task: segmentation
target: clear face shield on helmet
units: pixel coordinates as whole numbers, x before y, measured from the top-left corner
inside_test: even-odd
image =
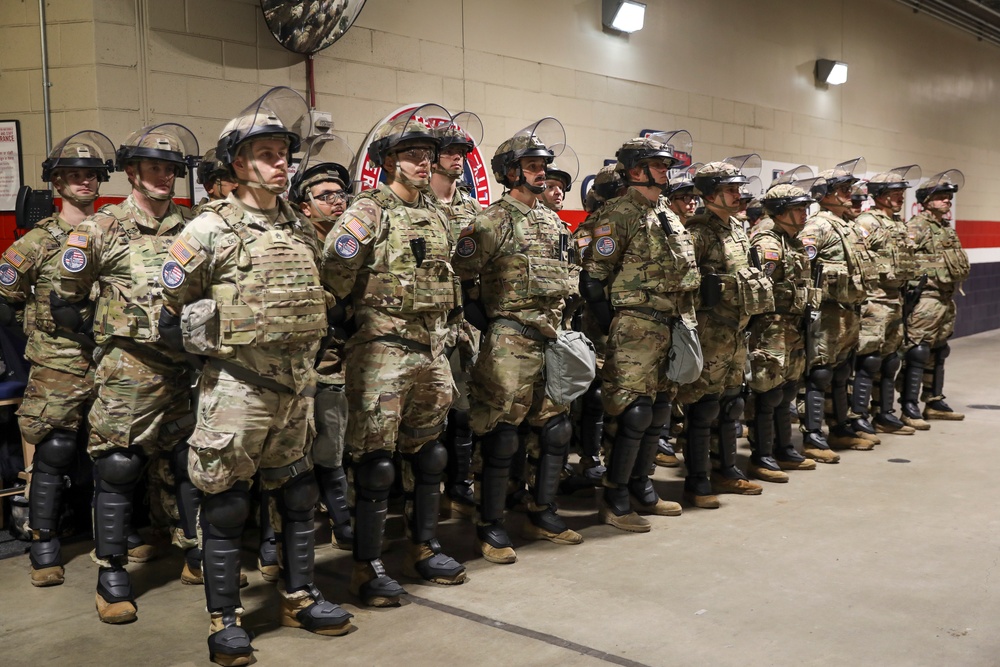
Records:
[[[481,120],[474,112],[463,111],[454,115],[449,123],[438,127],[437,131],[440,138],[438,157],[433,166],[433,171],[457,180],[464,175],[465,165],[465,156],[481,143],[484,135],[484,128]]]
[[[352,184],[348,167],[354,154],[347,142],[339,136],[331,133],[312,137],[302,145],[303,156],[291,184],[289,198],[294,204],[308,202],[313,210],[323,221],[334,222],[333,218],[324,213],[312,192],[313,186],[320,183],[333,182],[339,183],[343,193],[341,198],[344,209],[349,202]]]
[[[569,145],[552,145],[553,152],[559,155],[545,167],[546,190],[540,195],[544,204],[552,210],[557,212],[563,209],[565,196],[570,190],[579,173],[579,160],[577,154]]]
[[[61,197],[70,201],[79,206],[85,206],[95,201],[99,194],[99,183],[108,181],[110,173],[115,170],[115,151],[113,142],[105,135],[99,131],[88,130],[78,132],[64,139],[56,145],[42,164],[42,181],[53,182]],[[93,170],[97,177],[92,188],[82,188],[86,192],[74,192],[70,184],[63,181],[55,170]]]
[[[750,204],[753,200],[758,199],[764,194],[763,186],[759,177],[755,175],[749,178],[748,181],[740,186],[740,205],[737,217],[748,220],[749,216],[747,212]]]
[[[658,133],[649,136],[653,139],[669,147],[673,160],[671,167],[681,163],[686,163],[691,159],[693,148],[693,140],[691,134],[686,130],[681,129],[673,131]]]
[[[785,184],[794,184],[798,185],[798,182],[809,179],[814,179],[815,175],[812,169],[806,165],[800,165],[786,171],[771,181],[770,187]]]
[[[545,117],[527,126],[516,133],[499,147],[491,166],[501,183],[513,189],[522,185],[530,192],[538,196],[545,190],[545,173],[544,168],[532,178],[532,182],[528,182],[521,163],[522,158],[541,158],[546,166],[561,154],[555,151],[566,147],[566,134],[562,123],[554,117]],[[506,173],[511,167],[517,170],[517,181],[510,182]]]
[[[965,183],[964,173],[957,169],[950,169],[931,176],[917,188],[917,199],[925,209],[930,208],[940,212],[943,216],[951,210],[951,199],[941,200],[941,205],[936,204],[930,200],[936,195],[945,194],[952,195],[962,189]]]
[[[287,186],[287,166],[292,154],[298,152],[300,145],[300,137],[293,129],[309,112],[308,105],[299,93],[285,86],[280,86],[271,89],[245,108],[224,127],[217,144],[217,158],[227,166],[232,166],[237,159],[242,157],[253,171],[256,181],[236,176],[237,183],[256,189],[262,189],[273,194],[281,194]],[[253,154],[254,139],[282,139],[286,145],[285,155],[276,157],[273,168],[277,172],[269,178],[264,177]]]
[[[196,137],[187,127],[176,123],[169,122],[145,127],[131,134],[119,148],[116,154],[117,167],[122,172],[129,163],[138,162],[132,175],[128,176],[131,186],[150,199],[158,201],[166,201],[173,197],[176,178],[171,179],[169,192],[151,191],[143,181],[141,174],[143,160],[154,160],[172,164],[174,177],[185,177],[188,167],[197,164],[201,154]]]
[[[426,104],[412,110],[407,114],[389,120],[376,127],[372,134],[372,140],[367,150],[368,158],[375,165],[384,169],[389,156],[396,155],[395,166],[390,178],[419,190],[427,187],[430,179],[430,167],[437,159],[437,152],[440,145],[439,127],[450,125],[452,114],[438,104]],[[428,163],[426,169],[420,166],[426,158]],[[406,162],[406,167],[401,166],[401,162]]]

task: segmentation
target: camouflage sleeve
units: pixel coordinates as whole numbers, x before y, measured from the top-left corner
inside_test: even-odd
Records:
[[[907,224],[907,236],[913,244],[914,252],[919,255],[922,254],[930,254],[930,230],[921,216],[914,216]]]
[[[98,213],[80,223],[66,240],[59,252],[59,279],[54,281],[53,290],[58,296],[73,304],[89,297],[92,287],[99,279],[102,262],[107,243],[113,238],[111,228],[118,223],[112,216]]]
[[[37,235],[47,232],[37,229],[33,229],[5,250],[0,261],[0,297],[10,303],[18,303],[26,301],[37,279],[39,269],[44,260],[44,247]]]
[[[814,262],[825,239],[825,234],[822,228],[822,224],[814,217],[808,221],[804,227],[797,236],[803,245],[810,262]]]
[[[325,287],[338,298],[344,299],[352,293],[357,274],[369,260],[376,240],[382,237],[389,230],[382,225],[382,211],[373,199],[365,197],[354,202],[336,222],[326,238],[323,248],[321,262],[322,281]]]
[[[757,249],[758,255],[760,259],[762,269],[766,275],[771,276],[782,266],[783,254],[783,250],[781,242],[771,234],[766,232],[762,232],[753,236],[751,240],[752,246]]]
[[[170,311],[178,314],[184,305],[205,297],[209,290],[212,278],[212,271],[216,263],[213,256],[217,249],[216,240],[225,227],[223,220],[213,210],[207,210],[187,225],[170,246],[161,271],[161,281],[164,287],[163,293],[164,303]],[[234,244],[228,248],[236,248]]]
[[[692,224],[687,228],[691,238],[696,262],[701,266],[710,248],[712,240],[712,236],[707,228],[704,224]]]
[[[497,208],[492,210],[486,210],[477,215],[476,220],[462,231],[457,242],[452,262],[454,270],[462,282],[477,279],[486,263],[492,259],[501,245],[504,231],[507,226],[503,224],[502,210]],[[494,217],[497,212],[501,216]]]
[[[592,277],[604,281],[609,279],[622,262],[622,258],[627,248],[631,230],[627,216],[620,214],[617,207],[611,206],[602,210],[593,221],[591,228],[590,241],[583,254],[583,267]]]
[[[885,247],[886,239],[886,231],[881,221],[872,214],[868,213],[864,213],[855,220],[859,233],[869,250],[878,251]]]

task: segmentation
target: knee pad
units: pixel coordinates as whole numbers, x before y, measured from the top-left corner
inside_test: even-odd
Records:
[[[550,419],[540,428],[539,441],[543,453],[560,456],[564,455],[568,448],[572,435],[572,424],[567,414],[561,414]]]
[[[242,486],[237,486],[233,488],[218,494],[211,494],[204,497],[201,504],[201,513],[204,521],[221,532],[241,530],[250,512],[250,495],[247,489]]]
[[[434,440],[423,445],[421,449],[413,456],[412,463],[413,461],[418,484],[422,475],[427,475],[435,479],[439,478],[446,468],[448,457],[446,448],[440,441]]]
[[[99,483],[110,491],[124,492],[131,489],[139,479],[146,462],[146,456],[139,451],[131,449],[113,451],[95,460],[95,466],[97,470]]]
[[[655,398],[651,410],[651,426],[660,427],[667,423],[671,415],[672,403],[666,393],[659,393]]]
[[[857,366],[858,370],[863,370],[871,375],[875,375],[881,367],[882,359],[877,355],[871,354],[873,355],[865,355],[859,358],[857,362]]]
[[[732,422],[738,421],[743,416],[745,408],[745,401],[741,394],[730,397],[726,397],[720,405],[720,419]]]
[[[908,362],[912,362],[918,365],[926,365],[930,358],[930,346],[926,343],[922,343],[909,349],[906,353],[905,357]]]
[[[699,426],[705,428],[710,428],[713,421],[719,416],[721,407],[719,397],[714,395],[704,397],[697,402],[689,406],[687,416],[693,426]]]
[[[516,454],[519,444],[518,430],[516,426],[506,423],[499,423],[495,429],[482,439],[484,459],[509,459]]]
[[[947,358],[950,354],[950,347],[946,342],[944,345],[938,348],[934,351],[938,360],[943,360]]]
[[[895,376],[901,365],[901,361],[898,354],[891,354],[884,358],[881,365],[883,376]]]
[[[785,393],[783,387],[779,386],[765,392],[756,394],[755,398],[758,411],[772,411],[781,404]]]
[[[602,388],[600,379],[596,379],[590,386],[583,396],[583,405],[586,410],[600,411],[603,410],[602,395]]]
[[[627,406],[625,410],[617,417],[619,428],[626,428],[633,433],[634,437],[639,438],[652,424],[653,416],[652,399],[648,396],[641,396]]]
[[[281,487],[283,505],[292,512],[302,512],[311,513],[319,499],[319,490],[314,473],[311,470],[292,478]]]
[[[836,385],[845,385],[852,372],[852,363],[846,362],[839,365],[833,369],[833,375],[832,382]]]
[[[390,452],[386,450],[380,450],[366,454],[354,467],[355,471],[355,482],[360,495],[370,500],[386,500],[395,478],[395,471]]]
[[[35,453],[35,464],[41,471],[59,475],[72,465],[76,458],[77,447],[76,442],[76,434],[69,430],[55,429],[49,433],[43,441],[38,444]]]
[[[832,384],[834,373],[828,366],[818,366],[809,371],[808,376],[809,381],[817,388],[824,392],[828,390]]]

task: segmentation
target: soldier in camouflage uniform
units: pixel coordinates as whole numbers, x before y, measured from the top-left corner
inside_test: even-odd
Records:
[[[123,203],[106,206],[78,226],[62,245],[59,275],[49,296],[56,326],[79,334],[86,328],[80,314],[95,287],[100,292],[93,313],[93,330],[99,349],[95,351],[96,398],[89,415],[90,431],[88,452],[95,461],[94,529],[99,570],[96,601],[99,617],[106,623],[124,623],[136,620],[136,607],[126,565],[133,490],[152,457],[151,507],[165,507],[180,524],[173,530],[173,542],[186,551],[183,579],[201,570],[195,523],[199,496],[179,462],[186,460],[193,421],[191,413],[191,376],[182,356],[165,346],[158,327],[163,285],[159,271],[169,245],[187,222],[191,211],[172,203],[175,179],[186,175],[187,160],[198,155],[197,141],[189,129],[171,122],[141,129],[130,136],[117,152],[117,168],[126,172],[133,191]]]
[[[216,148],[211,148],[204,154],[196,169],[197,182],[205,188],[207,196],[200,200],[192,210],[192,215],[198,215],[205,204],[211,201],[224,200],[237,185],[231,178],[230,173],[223,163],[216,156]]]
[[[101,132],[83,130],[59,142],[42,165],[42,181],[51,182],[63,201],[60,213],[39,222],[5,251],[0,264],[0,321],[5,327],[14,324],[14,310],[24,308],[24,331],[29,336],[24,356],[32,363],[27,386],[17,417],[23,440],[35,446],[29,504],[31,581],[34,586],[53,586],[65,582],[57,531],[63,505],[64,481],[77,459],[77,437],[92,398],[93,386],[92,342],[82,336],[72,339],[56,334],[49,307],[49,294],[59,273],[59,250],[79,223],[93,213],[101,182],[106,182],[114,168],[114,146]]]
[[[506,488],[512,460],[518,449],[518,426],[525,422],[531,427],[526,445],[529,494],[525,497],[528,514],[524,535],[530,539],[547,539],[558,544],[579,544],[583,537],[569,528],[556,512],[556,494],[572,431],[567,405],[556,405],[545,392],[544,352],[546,343],[555,338],[563,322],[565,299],[574,292],[568,255],[569,236],[563,222],[537,200],[545,188],[545,167],[555,156],[549,146],[566,142],[560,122],[546,117],[501,143],[490,162],[495,178],[510,191],[483,211],[460,236],[453,261],[464,291],[466,317],[483,331],[482,346],[470,383],[471,425],[481,443],[482,470],[478,485],[480,499],[476,527],[478,545],[486,561],[503,564],[516,562],[516,555],[503,523]]]
[[[450,262],[454,244],[448,219],[431,197],[428,187],[440,137],[421,118],[451,118],[444,108],[429,104],[377,127],[367,157],[386,174],[387,182],[357,196],[327,238],[324,248],[324,282],[339,302],[330,315],[330,324],[339,325],[345,303],[353,302],[357,330],[347,342],[346,383],[349,405],[347,448],[353,467],[355,527],[354,569],[349,588],[369,606],[394,606],[406,591],[386,573],[380,556],[389,495],[395,477],[392,454],[398,450],[402,460],[402,477],[409,542],[402,569],[407,576],[446,585],[464,583],[466,568],[444,553],[436,537],[442,475],[447,465],[447,453],[440,439],[448,409],[453,401],[453,384],[446,348],[453,339],[455,319],[460,313],[460,289]]]
[[[680,173],[672,176],[669,180],[669,185],[665,193],[668,200],[670,209],[677,215],[681,222],[686,226],[687,220],[694,216],[699,204],[699,198],[695,191],[691,170],[685,170]]]
[[[917,429],[930,428],[926,422],[921,423],[918,398],[926,402],[922,416],[924,420],[963,420],[965,415],[955,412],[944,400],[943,389],[945,360],[951,352],[947,342],[954,332],[956,307],[953,296],[970,274],[969,259],[949,218],[954,194],[964,186],[964,175],[956,168],[929,177],[916,191],[916,199],[924,209],[907,223],[907,233],[915,248],[916,276],[927,274],[928,278],[906,323],[906,334],[910,348],[906,351],[903,388],[901,399],[903,421]],[[921,374],[923,378],[923,395],[919,396]]]
[[[467,321],[463,320],[457,324],[454,332],[455,340],[449,343],[449,357],[456,390],[455,400],[448,414],[444,442],[448,456],[445,478],[445,495],[441,502],[444,512],[449,516],[472,519],[475,512],[472,472],[473,449],[468,384],[471,370],[479,351],[479,332]],[[460,232],[471,224],[482,208],[478,201],[467,191],[463,180],[467,156],[482,139],[482,123],[472,112],[462,112],[454,116],[450,124],[439,130],[441,144],[437,159],[432,166],[430,186],[436,200],[449,219],[453,240],[457,242]]]
[[[343,463],[348,412],[348,403],[345,391],[344,348],[348,332],[342,328],[333,328],[324,340],[316,362],[317,388],[315,399],[315,418],[316,436],[312,444],[311,455],[322,501],[326,507],[332,527],[332,543],[337,549],[352,550],[353,534],[347,500],[348,485]],[[305,156],[292,180],[289,199],[311,223],[320,244],[324,243],[336,221],[346,210],[350,196],[352,183],[347,165],[353,160],[352,150],[343,139],[333,134],[324,134],[308,140],[303,148]]]
[[[325,599],[313,583],[314,509],[319,496],[308,453],[314,434],[315,363],[320,340],[326,332],[326,301],[317,266],[318,247],[312,227],[279,197],[288,184],[287,158],[299,148],[299,137],[288,128],[309,110],[304,100],[294,91],[281,87],[268,91],[224,127],[216,151],[239,185],[227,199],[212,203],[182,231],[160,263],[165,303],[159,319],[162,336],[174,350],[186,350],[207,357],[199,384],[198,414],[187,466],[192,481],[204,494],[200,515],[206,600],[211,619],[208,642],[211,660],[224,665],[249,664],[253,651],[248,633],[241,626],[239,575],[241,534],[250,510],[249,484],[257,471],[273,507],[271,518],[279,542],[281,624],[325,635],[341,635],[351,630],[350,614]]]
[[[906,232],[906,224],[898,216],[904,205],[907,181],[921,178],[918,165],[908,165],[877,174],[869,182],[867,188],[875,206],[858,216],[854,223],[877,262],[878,280],[871,290],[863,307],[858,351],[852,395],[852,410],[860,419],[867,420],[871,409],[875,410],[874,425],[876,431],[901,435],[914,434],[914,430],[893,414],[894,400],[894,385],[901,363],[900,355],[903,342],[902,288],[915,277],[914,248]],[[876,380],[878,391],[877,399],[870,404]]]
[[[810,344],[807,348],[804,418],[801,427],[804,432],[804,453],[819,462],[832,463],[839,460],[829,447],[871,450],[875,443],[857,432],[851,425],[847,389],[852,367],[852,356],[859,339],[861,305],[867,297],[869,287],[877,279],[876,266],[860,234],[843,216],[851,206],[851,186],[858,180],[852,173],[864,170],[864,158],[857,158],[820,173],[813,187],[814,198],[819,200],[821,211],[809,219],[799,236],[812,263],[813,276],[821,269],[820,287],[824,291],[819,320],[811,323]],[[835,423],[831,426],[829,440],[822,435],[824,394],[831,391]]]
[[[560,484],[560,492],[568,495],[599,485],[607,469],[601,463],[601,444],[605,417],[602,399],[602,383],[600,370],[603,366],[606,354],[607,336],[601,329],[581,295],[571,295],[567,309],[573,309],[573,329],[583,332],[594,344],[597,357],[597,374],[592,384],[574,406],[574,431],[580,451],[580,471],[569,469]],[[588,216],[573,233],[572,251],[577,264],[582,264],[583,254],[592,241],[594,228],[601,208],[608,202],[624,194],[627,188],[621,175],[613,164],[601,168],[595,176],[592,186],[587,195],[584,206]]]
[[[546,187],[539,197],[540,202],[555,214],[563,210],[565,196],[571,191],[573,182],[579,170],[579,162],[575,152],[570,146],[555,146],[552,150],[558,154],[558,158],[546,166]]]
[[[775,310],[754,319],[750,327],[750,361],[752,376],[749,385],[752,395],[753,412],[749,437],[752,452],[748,471],[758,479],[773,482],[788,482],[787,470],[814,470],[816,463],[800,454],[792,444],[791,411],[805,367],[804,317],[807,311],[819,307],[819,291],[812,287],[809,259],[797,235],[805,224],[808,206],[815,201],[801,185],[780,184],[770,188],[761,201],[772,223],[771,227],[753,234],[750,239],[759,256],[764,273],[770,277],[774,286]]]
[[[687,405],[685,460],[687,471],[684,493],[695,506],[712,509],[719,507],[718,493],[757,495],[763,491],[761,486],[749,481],[736,462],[737,423],[743,416],[745,404],[742,394],[747,354],[745,330],[751,316],[775,310],[771,280],[749,262],[750,244],[739,221],[733,215],[740,206],[740,187],[750,179],[740,168],[745,165],[759,167],[759,156],[751,155],[705,164],[694,175],[694,183],[705,204],[706,212],[691,219],[688,224],[702,281],[697,303],[698,331],[704,356],[704,371],[693,384],[681,387],[679,399]],[[712,430],[719,439],[710,484],[708,476]]]
[[[693,290],[700,284],[689,235],[669,208],[663,192],[667,185],[669,168],[675,163],[673,140],[680,139],[677,135],[655,134],[626,141],[616,154],[623,177],[629,187],[624,195],[603,206],[594,224],[592,241],[587,247],[579,288],[603,333],[608,334],[607,353],[602,372],[604,387],[602,397],[607,418],[604,429],[604,457],[606,464],[599,518],[605,523],[628,532],[649,532],[651,524],[637,512],[673,517],[681,513],[680,504],[661,499],[649,479],[663,426],[669,419],[671,409],[667,371],[672,325],[680,317],[695,325]]]

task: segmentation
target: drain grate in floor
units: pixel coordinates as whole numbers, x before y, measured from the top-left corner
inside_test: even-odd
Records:
[[[967,407],[971,409],[986,410],[1000,410],[1000,405],[992,404],[978,404],[974,405],[968,405]]]
[[[887,462],[896,463],[908,463],[912,462],[908,459],[900,458],[892,458],[887,460],[889,461]]]

